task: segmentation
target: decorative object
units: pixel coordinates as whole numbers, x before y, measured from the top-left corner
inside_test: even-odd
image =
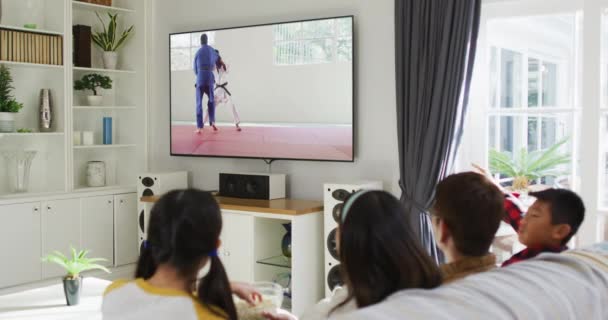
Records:
[[[110,19],[106,29],[106,26],[100,15],[97,12],[96,14],[103,27],[103,32],[93,32],[92,37],[92,41],[100,48],[104,51],[103,60],[104,68],[109,69],[116,69],[118,57],[116,52],[124,43],[133,30],[134,26],[129,27],[128,29],[123,31],[119,38],[117,36],[118,32],[117,27],[117,20],[118,14],[107,13]]]
[[[566,138],[545,150],[539,150],[528,153],[527,148],[522,148],[518,155],[513,155],[508,152],[501,152],[494,150],[490,150],[489,158],[490,164],[490,170],[492,174],[499,174],[503,176],[513,178],[512,190],[527,192],[531,181],[539,179],[543,177],[557,177],[568,173],[564,171],[558,170],[559,166],[570,163],[570,153],[559,153],[559,148],[567,142],[569,138]]]
[[[19,133],[32,133],[33,131],[32,129],[26,128],[20,128],[16,131]]]
[[[283,255],[287,258],[291,258],[291,223],[285,223],[287,224],[283,224],[284,229],[285,227],[286,233],[283,237],[281,243],[281,247]]]
[[[86,146],[89,146],[94,144],[94,133],[91,131],[83,131],[82,134],[82,144]]]
[[[53,117],[52,110],[51,89],[41,89],[40,94],[40,102],[39,109],[40,113],[39,124],[39,128],[40,132],[51,132],[52,130]]]
[[[4,156],[7,166],[8,179],[9,183],[9,187],[12,192],[19,193],[28,191],[31,163],[37,152],[32,150],[24,151],[19,150],[17,151],[5,151],[1,154]]]
[[[12,85],[13,80],[9,69],[4,65],[0,65],[0,132],[15,132],[15,116],[18,111],[23,108],[23,104],[17,102],[11,92],[14,88]]]
[[[0,39],[2,39],[2,50],[0,50],[0,60],[25,63],[59,65],[63,65],[63,36],[43,33],[33,30],[23,31],[0,26]],[[28,10],[20,10],[25,13],[30,14]]]
[[[79,0],[77,1],[88,3],[107,6],[112,6],[112,0]]]
[[[45,262],[54,263],[62,267],[66,270],[67,274],[63,279],[64,291],[67,305],[71,306],[79,304],[80,290],[82,287],[82,278],[79,273],[89,270],[102,270],[110,274],[110,271],[105,267],[96,263],[97,262],[106,261],[106,259],[100,258],[87,258],[88,250],[82,250],[78,251],[72,247],[71,250],[71,257],[67,257],[57,250],[42,259]]]
[[[103,144],[106,145],[112,144],[112,118],[110,117],[104,117],[103,120]]]
[[[73,131],[73,144],[74,146],[78,146],[82,144],[82,135],[80,131]]]
[[[29,24],[24,24],[24,26],[22,27],[29,29],[37,29],[37,24],[33,23],[27,23]]]
[[[292,290],[291,285],[292,281],[292,277],[291,272],[281,273],[276,275],[273,282],[279,285],[283,288],[283,293],[284,299],[281,308],[286,309],[291,309]]]
[[[80,80],[76,80],[74,83],[74,90],[90,90],[93,92],[93,96],[87,96],[87,100],[89,105],[93,106],[97,106],[101,105],[102,100],[102,96],[97,94],[100,88],[107,89],[112,89],[112,80],[108,76],[104,76],[99,74],[88,74],[83,76]]]
[[[89,161],[87,164],[87,170],[86,174],[87,182],[87,186],[92,187],[101,187],[105,186],[106,182],[106,170],[105,163],[101,161]]]
[[[79,67],[91,68],[91,27],[86,25],[73,25],[73,41],[74,45],[73,52],[73,60],[74,66]]]

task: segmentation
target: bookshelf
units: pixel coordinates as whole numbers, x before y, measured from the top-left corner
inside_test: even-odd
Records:
[[[63,65],[54,65],[7,61],[0,61],[9,68],[14,80],[14,96],[25,106],[17,115],[15,127],[31,129],[30,133],[0,133],[0,150],[36,150],[37,154],[32,163],[28,193],[11,193],[7,184],[5,160],[0,156],[0,199],[7,200],[25,201],[46,195],[73,194],[77,197],[87,194],[134,192],[137,174],[147,170],[147,153],[146,114],[147,110],[146,25],[145,15],[148,4],[146,0],[114,0],[112,7],[71,0],[46,0],[40,1],[4,0],[2,4],[2,17],[0,29],[31,32],[39,34],[63,37]],[[103,69],[102,52],[93,43],[91,50],[91,69],[72,66],[72,25],[90,25],[94,31],[101,30],[101,25],[96,16],[96,11],[106,20],[108,12],[118,15],[119,30],[134,24],[135,32],[118,52],[119,60],[116,70]],[[101,91],[103,102],[101,106],[88,106],[86,99],[87,93],[73,90],[73,81],[88,73],[97,73],[109,76],[113,82],[112,89]],[[53,117],[53,132],[38,132],[39,96],[41,88],[50,88],[52,95]],[[106,187],[89,188],[86,184],[86,167],[88,161],[104,161],[106,165]],[[101,144],[103,117],[113,117],[113,145]],[[94,146],[74,145],[74,131],[92,131],[94,135]],[[36,24],[36,29],[25,28],[24,24]]]

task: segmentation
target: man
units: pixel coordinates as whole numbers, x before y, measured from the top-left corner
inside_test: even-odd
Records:
[[[202,34],[200,40],[201,42],[201,46],[195,54],[193,67],[196,78],[195,89],[196,87],[196,110],[197,128],[196,133],[200,133],[204,125],[203,120],[202,102],[204,94],[206,94],[208,98],[208,103],[209,123],[216,131],[215,122],[215,114],[214,91],[215,81],[213,71],[216,66],[218,55],[213,47],[208,45],[208,37],[206,34]]]
[[[466,172],[448,176],[437,185],[435,202],[431,210],[433,228],[438,246],[446,256],[447,263],[441,266],[444,282],[450,282],[472,274],[489,270],[496,267],[496,258],[489,250],[500,223],[504,215],[503,194],[491,181],[481,174],[470,172]]]

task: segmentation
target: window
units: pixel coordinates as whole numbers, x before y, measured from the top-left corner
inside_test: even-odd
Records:
[[[193,70],[193,58],[200,46],[200,38],[203,33],[201,31],[196,33],[191,33],[175,34],[170,36],[171,64],[171,71],[178,71]],[[209,45],[213,45],[215,42],[215,32],[205,32],[208,36],[208,41]]]
[[[273,26],[274,44],[273,51],[275,65],[294,65],[338,62],[352,60],[352,18],[340,18],[280,24]]]
[[[542,153],[561,142],[566,141],[559,149],[560,154],[570,155],[570,164],[556,164],[552,171],[559,176],[549,175],[530,182],[531,185],[538,184],[559,187],[573,187],[574,159],[573,140],[576,111],[572,100],[575,77],[569,74],[575,66],[574,38],[575,19],[574,15],[497,19],[488,22],[489,43],[488,76],[489,109],[487,107],[488,151],[494,150],[507,154],[516,162],[522,162],[526,155]],[[511,186],[514,177],[497,174],[505,186]]]

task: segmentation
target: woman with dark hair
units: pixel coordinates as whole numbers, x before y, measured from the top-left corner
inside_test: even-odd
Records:
[[[220,244],[219,236],[222,228],[222,221],[219,205],[210,193],[191,189],[172,191],[161,197],[151,211],[147,239],[138,261],[134,281],[116,281],[107,288],[103,300],[102,311],[104,319],[230,319],[238,319],[231,293],[232,289],[223,266],[217,255],[217,249]],[[209,264],[209,271],[204,277],[198,279],[199,270]],[[241,296],[252,293],[244,293],[240,289]]]
[[[378,303],[399,290],[414,288],[432,289],[440,285],[441,277],[439,269],[419,244],[412,231],[403,206],[394,196],[384,191],[359,191],[347,199],[344,204],[336,237],[341,264],[339,269],[345,286],[334,289],[332,296],[321,301],[311,310],[303,315],[301,319],[325,319],[332,315],[351,311]],[[294,319],[291,315],[263,314],[269,319]]]

